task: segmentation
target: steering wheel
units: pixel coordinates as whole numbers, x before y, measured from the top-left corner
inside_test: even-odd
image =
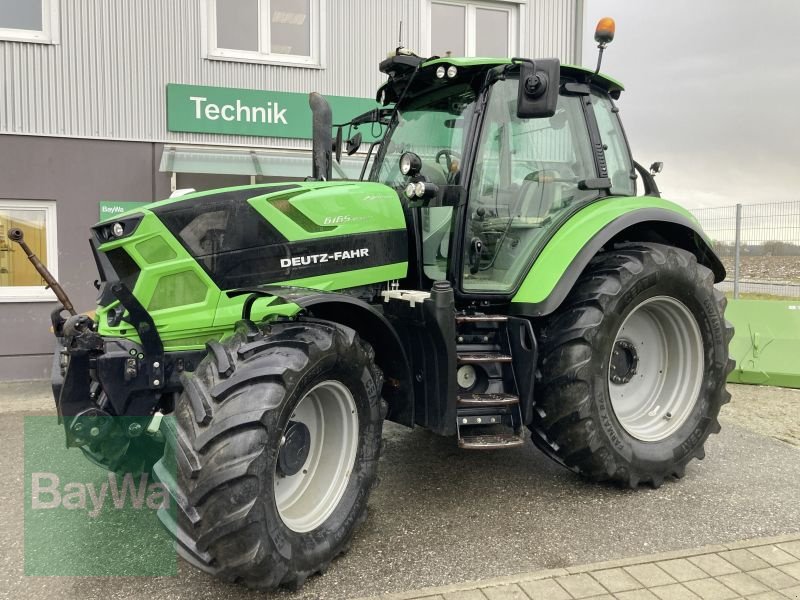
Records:
[[[444,169],[448,180],[453,178],[460,168],[460,162],[461,158],[459,154],[449,149],[441,149],[435,156],[436,163],[441,165],[441,157],[444,156],[446,160]]]

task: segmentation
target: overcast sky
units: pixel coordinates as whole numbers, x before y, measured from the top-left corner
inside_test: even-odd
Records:
[[[611,15],[616,21],[616,37],[605,53],[602,71],[620,80],[627,87],[618,104],[636,161],[648,167],[655,159],[665,162],[664,171],[657,179],[664,196],[691,208],[773,201],[800,200],[800,0],[586,0],[583,64],[594,67],[598,50],[592,36],[598,18]]]

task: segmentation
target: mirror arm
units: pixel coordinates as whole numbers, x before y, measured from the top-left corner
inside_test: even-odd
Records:
[[[637,162],[634,160],[634,166],[637,172],[641,175],[644,185],[645,194],[649,196],[661,197],[660,192],[654,177],[650,172]]]

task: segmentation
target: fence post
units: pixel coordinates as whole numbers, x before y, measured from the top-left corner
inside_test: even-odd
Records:
[[[735,240],[734,274],[734,299],[739,299],[740,261],[741,237],[741,226],[742,204],[736,204]]]

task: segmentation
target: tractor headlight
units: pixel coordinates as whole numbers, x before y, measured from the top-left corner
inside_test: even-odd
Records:
[[[114,223],[111,229],[112,233],[115,237],[121,237],[123,236],[125,232],[124,227],[122,223],[116,222],[118,223]]]
[[[419,156],[412,152],[406,152],[401,155],[399,162],[400,173],[405,176],[413,176],[419,173],[421,169],[422,163]]]
[[[416,187],[414,183],[409,183],[406,187],[404,192],[406,196],[408,199],[412,199],[415,195],[415,191]]]
[[[436,73],[436,77],[440,79],[444,78],[446,73],[446,68],[442,65],[437,68]]]
[[[414,187],[414,193],[417,198],[422,198],[425,194],[426,189],[425,184],[424,182],[417,182]]]
[[[447,74],[448,78],[454,78],[457,74],[457,69],[454,65],[450,65],[447,70]]]

